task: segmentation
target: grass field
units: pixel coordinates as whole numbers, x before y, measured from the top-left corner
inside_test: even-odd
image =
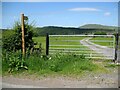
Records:
[[[94,51],[90,50],[88,47],[84,46],[80,43],[80,39],[81,40],[85,38],[87,37],[73,36],[69,36],[63,37],[59,36],[55,37],[55,36],[53,37],[49,37],[49,46],[50,44],[49,50],[50,52],[48,53],[52,54],[65,53],[78,55],[79,53],[79,55],[83,54],[89,57],[92,56],[99,57],[100,55],[100,57],[104,55],[98,54]],[[45,41],[46,37],[34,37],[33,40],[38,43],[38,45],[37,45],[34,47],[39,47],[39,44],[40,42],[42,45],[43,51],[45,54],[46,43],[46,39]]]
[[[42,44],[42,48],[45,49],[46,43],[46,37],[33,37],[33,41],[38,43],[37,44],[35,47],[39,47],[40,42]]]
[[[54,45],[53,46],[49,48],[56,48],[56,46],[60,48],[84,48],[84,46],[81,46],[80,41],[81,40],[86,37],[73,37],[69,36],[71,37],[50,37],[50,45]],[[59,47],[59,45],[60,45],[60,46]],[[65,46],[62,46],[63,45]],[[68,46],[67,47],[67,45],[68,45]]]
[[[50,37],[50,45],[53,45],[49,48],[57,48],[55,47],[64,48],[85,48],[85,46],[81,46],[80,41],[81,40],[86,37]],[[114,46],[114,43],[113,43],[115,39],[112,37],[95,37],[91,39],[90,40],[90,41],[96,44],[100,44],[99,45],[111,47]],[[38,43],[38,45],[34,46],[37,47],[39,47],[39,44],[40,42],[42,44],[42,48],[45,49],[46,45],[46,37],[33,37],[33,40]],[[72,45],[70,46],[62,46],[63,45]],[[72,46],[74,45],[80,45],[78,46]],[[60,44],[61,46],[59,46]]]
[[[90,41],[96,44],[104,46],[113,47],[115,46],[114,41],[116,40],[112,37],[95,37],[91,39],[90,40]]]
[[[86,37],[49,37],[49,43],[50,47],[49,48],[50,50],[56,48],[66,49],[64,48],[69,49],[70,48],[75,49],[73,48],[78,49],[78,48],[84,50],[88,49],[89,50],[88,48],[80,44],[80,40],[81,40]],[[34,37],[33,40],[38,43],[38,45],[34,46],[37,47],[39,47],[39,44],[40,42],[42,45],[42,47],[45,51],[46,45],[46,40],[45,39],[47,38],[43,37]]]
[[[46,46],[46,37],[33,37],[33,41],[38,43],[37,44],[37,45],[34,46],[37,48],[39,48],[39,44],[41,43],[42,51],[43,54],[45,54]]]

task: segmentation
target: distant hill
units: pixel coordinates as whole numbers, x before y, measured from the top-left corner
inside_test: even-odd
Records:
[[[34,31],[36,34],[36,36],[45,35],[47,34],[45,33],[48,33],[52,35],[64,35],[77,34],[82,34],[89,31],[93,31],[94,29],[89,30],[91,29],[82,29],[78,28],[64,27],[50,26],[46,26],[48,27],[41,27],[43,28],[37,27]]]
[[[105,32],[109,34],[113,34],[117,28],[118,27],[108,26],[101,25],[95,24],[89,24],[82,26],[78,28],[70,27],[61,27],[53,26],[39,27],[34,28],[33,33],[34,31],[34,36],[45,36],[47,32],[48,33],[51,35],[65,35],[80,34],[92,34],[96,32]],[[12,31],[9,29],[9,30],[5,29],[2,29],[2,31],[6,31],[7,30],[7,33],[8,32]]]
[[[81,26],[78,28],[82,28],[93,29],[106,29],[109,30],[107,29],[112,30],[117,29],[117,27],[115,26],[108,26],[97,24],[88,24]]]
[[[74,34],[92,34],[92,33],[101,31],[104,32],[111,34],[115,32],[116,27],[110,26],[106,26],[94,24],[88,24],[86,25],[85,25],[79,28],[77,28],[71,27],[73,28],[69,27],[60,27],[54,26],[40,27],[42,28],[38,27],[37,27],[35,31],[36,35],[36,36],[45,35],[47,34],[45,33],[48,33],[52,35],[53,34],[57,35],[56,34],[66,35],[69,34],[67,35]]]

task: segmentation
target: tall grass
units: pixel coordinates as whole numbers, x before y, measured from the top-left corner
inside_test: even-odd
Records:
[[[36,74],[39,76],[45,75],[49,76],[50,75],[57,75],[55,74],[59,75],[72,76],[80,76],[85,73],[88,72],[95,72],[102,68],[98,65],[93,63],[92,60],[92,59],[85,58],[85,56],[83,55],[79,55],[79,56],[72,54],[61,54],[57,53],[57,54],[51,56],[39,55],[31,55],[25,59],[25,63],[27,67],[27,69],[23,68],[22,70],[17,70],[12,72],[13,74],[25,72],[25,73],[33,75]],[[5,58],[2,63],[2,68],[3,74],[7,73],[9,74],[9,72],[8,72],[10,67],[11,62],[6,57],[6,61]],[[19,57],[15,57],[16,59],[14,60],[18,60],[18,58]],[[9,58],[12,57],[14,56],[9,56]]]

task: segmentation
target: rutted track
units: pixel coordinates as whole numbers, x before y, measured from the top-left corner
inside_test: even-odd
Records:
[[[81,40],[80,39],[80,43],[92,50],[96,52],[97,54],[101,54],[107,59],[114,59],[114,53],[115,49],[111,48],[106,47],[108,46],[103,46],[95,44],[91,42],[90,41],[91,38],[86,38]]]

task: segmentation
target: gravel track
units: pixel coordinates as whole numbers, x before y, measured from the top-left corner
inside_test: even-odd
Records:
[[[2,82],[3,82],[2,85],[3,88],[118,88],[118,73],[117,69],[114,69],[112,73],[110,74],[105,74],[107,73],[101,74],[96,75],[90,74],[84,77],[77,79],[70,78],[64,77],[45,77],[42,79],[38,79],[36,78],[37,79],[23,78],[22,76],[22,78],[11,76],[7,77],[9,76],[4,77],[6,76],[3,77]]]
[[[114,59],[114,55],[115,49],[106,47],[107,46],[103,46],[95,44],[89,41],[91,38],[87,38],[80,40],[80,43],[92,50],[99,54],[103,54],[101,55],[105,56],[106,59]]]

